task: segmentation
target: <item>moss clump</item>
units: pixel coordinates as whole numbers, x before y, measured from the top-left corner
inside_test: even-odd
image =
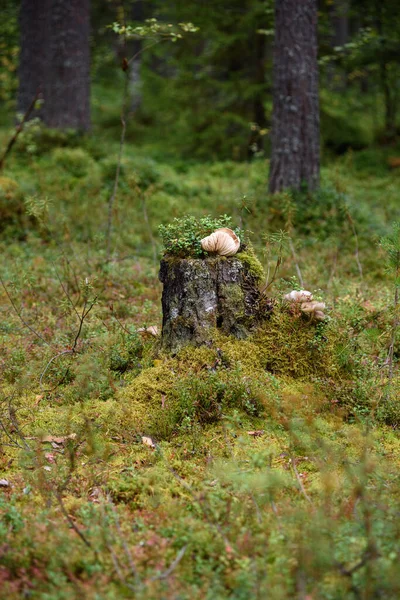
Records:
[[[12,234],[19,233],[23,234],[29,220],[26,211],[23,194],[17,182],[10,178],[6,177],[0,177],[0,232],[7,231],[7,230]]]
[[[249,273],[254,279],[257,284],[260,284],[265,281],[265,272],[263,266],[257,257],[255,253],[254,249],[251,244],[247,244],[245,250],[239,252],[236,256],[239,260],[245,264],[247,268]]]
[[[93,172],[96,168],[96,164],[92,157],[84,150],[80,148],[57,148],[53,151],[52,156],[53,160],[56,165],[61,167],[69,174],[77,178],[84,178]]]

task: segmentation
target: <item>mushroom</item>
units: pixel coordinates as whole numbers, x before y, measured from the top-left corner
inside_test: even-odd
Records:
[[[298,291],[294,290],[284,296],[285,300],[294,304],[300,304],[300,309],[302,313],[308,314],[312,317],[319,321],[323,321],[326,317],[323,311],[325,310],[326,306],[324,302],[313,301],[312,293],[306,290],[302,290]]]
[[[240,240],[232,230],[228,228],[222,228],[218,229],[210,235],[201,240],[201,246],[204,251],[224,256],[232,256],[236,254],[240,247]]]
[[[298,303],[301,302],[311,302],[313,297],[311,292],[304,290],[302,290],[298,291],[294,290],[284,296],[285,300]]]
[[[302,312],[307,313],[314,313],[318,311],[322,312],[325,308],[325,303],[321,302],[313,301],[309,302],[304,302],[301,304],[301,308]]]
[[[325,318],[324,310],[326,306],[323,302],[312,301],[310,302],[303,302],[300,307],[302,312],[309,315],[319,321],[323,321]]]

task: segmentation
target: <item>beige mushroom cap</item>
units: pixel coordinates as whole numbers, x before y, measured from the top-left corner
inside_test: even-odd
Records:
[[[321,302],[314,301],[310,302],[304,302],[301,304],[301,308],[302,312],[309,313],[314,313],[320,311],[322,311],[326,308],[325,303]]]
[[[302,290],[298,291],[294,290],[284,296],[284,299],[290,302],[297,302],[295,303],[304,302],[308,302],[312,301],[313,295],[312,297],[312,293],[306,290]]]
[[[201,240],[201,246],[204,251],[217,254],[223,256],[232,256],[236,254],[240,247],[240,240],[232,230],[228,228],[221,228],[218,229],[210,235]]]
[[[314,312],[314,316],[317,320],[321,321],[325,320],[326,316],[322,311],[315,310],[317,311]]]

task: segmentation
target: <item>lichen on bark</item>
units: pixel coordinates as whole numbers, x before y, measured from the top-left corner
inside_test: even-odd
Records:
[[[212,343],[216,328],[226,334],[231,334],[241,339],[246,337],[257,322],[260,297],[257,278],[251,273],[247,264],[234,257],[209,257],[205,259],[186,258],[182,259],[165,256],[161,262],[159,278],[164,285],[162,298],[163,318],[162,343],[164,348],[175,352],[187,344],[199,345]]]

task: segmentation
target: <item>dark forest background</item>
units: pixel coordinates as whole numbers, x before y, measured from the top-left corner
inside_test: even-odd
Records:
[[[83,129],[119,132],[119,107],[125,75],[120,67],[123,56],[130,59],[139,52],[138,56],[129,63],[129,118],[127,140],[137,144],[151,144],[167,155],[206,160],[224,159],[245,160],[269,152],[272,105],[272,49],[274,34],[274,6],[272,1],[248,0],[244,2],[223,0],[190,2],[180,0],[171,3],[141,0],[123,3],[102,1],[76,3],[75,15],[71,13],[70,24],[85,18],[90,31],[81,28],[62,50],[55,37],[51,42],[80,66],[69,79],[68,86],[91,75],[91,111],[84,96],[68,108],[65,94],[56,90],[57,73],[53,72],[51,53],[45,51],[49,31],[58,29],[33,13],[46,12],[45,3],[22,3],[21,23],[32,49],[21,69],[21,88],[18,94],[19,22],[19,3],[3,0],[1,35],[2,86],[0,99],[3,106],[2,121],[9,124],[16,107],[21,113],[34,96],[35,72],[41,59],[45,79],[52,81],[44,110],[49,125],[74,126],[73,111],[82,113],[77,123]],[[318,3],[318,56],[321,99],[321,125],[324,156],[365,148],[374,143],[390,143],[398,132],[400,7],[394,0],[337,0]],[[153,45],[154,34],[125,41],[122,35],[117,36],[109,26],[113,22],[140,25],[152,17],[165,24],[192,23],[199,29],[172,44],[169,38]],[[51,16],[68,30],[68,21],[62,13]],[[50,113],[53,104],[64,114],[65,123]],[[58,27],[62,39],[62,28]]]

